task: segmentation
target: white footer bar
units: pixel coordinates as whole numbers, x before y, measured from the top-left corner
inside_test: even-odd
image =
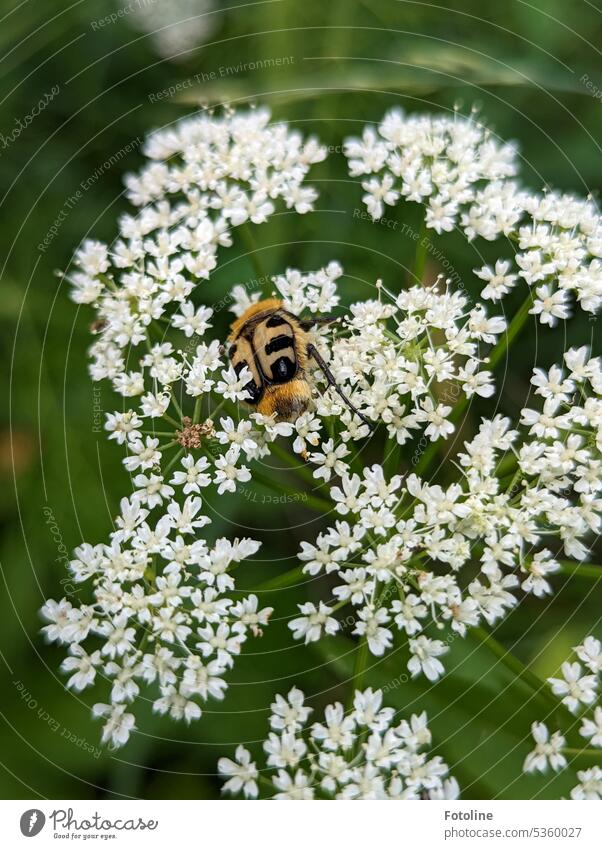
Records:
[[[602,810],[600,802],[544,801],[455,802],[439,801],[415,802],[304,802],[184,801],[55,801],[26,800],[22,801],[0,801],[0,846],[5,847],[28,845],[32,847],[59,846],[68,844],[173,849],[192,846],[198,849],[239,846],[248,849],[316,849],[339,846],[347,849],[382,844],[393,849],[411,847],[434,849],[438,847],[514,848],[543,846],[599,849],[602,845]]]

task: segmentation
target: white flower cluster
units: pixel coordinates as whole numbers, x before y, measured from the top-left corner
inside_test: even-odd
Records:
[[[152,161],[140,174],[127,177],[128,197],[141,211],[121,217],[118,240],[110,247],[95,241],[86,241],[76,256],[77,271],[69,277],[77,303],[94,303],[97,309],[100,338],[92,350],[96,360],[92,373],[93,379],[123,377],[125,370],[124,348],[148,341],[151,321],[169,321],[174,306],[181,311],[176,327],[194,327],[206,323],[212,314],[204,308],[198,313],[190,298],[196,287],[217,265],[217,247],[231,245],[230,229],[249,222],[262,223],[274,213],[279,199],[300,215],[311,210],[317,192],[303,183],[311,164],[325,158],[325,150],[313,138],[305,142],[299,133],[290,131],[286,124],[269,125],[270,112],[264,109],[241,113],[227,113],[220,118],[207,114],[179,121],[173,128],[152,133],[145,145],[145,152]]]
[[[439,756],[429,757],[424,749],[430,745],[431,737],[425,712],[396,724],[394,709],[382,706],[382,691],[355,691],[353,709],[347,713],[339,702],[326,707],[323,720],[307,727],[311,709],[305,705],[305,695],[298,689],[293,687],[286,698],[277,694],[269,721],[272,729],[263,745],[269,777],[259,770],[249,751],[242,744],[237,747],[234,759],[220,758],[217,770],[227,779],[223,791],[255,799],[259,794],[258,780],[270,784],[269,797],[280,800],[341,799],[456,799],[460,793],[457,783],[449,774],[449,769]]]
[[[527,433],[511,430],[508,418],[483,420],[478,433],[457,457],[458,481],[445,487],[429,483],[413,473],[404,480],[398,474],[388,479],[378,464],[356,474],[342,455],[329,467],[341,478],[329,491],[340,519],[319,535],[315,543],[303,542],[299,556],[308,575],[333,574],[339,581],[332,590],[336,603],[309,602],[299,606],[300,615],[288,623],[295,638],[313,642],[341,627],[332,613],[349,604],[357,609],[353,634],[366,639],[370,652],[380,656],[393,646],[394,628],[408,636],[411,657],[407,667],[413,676],[422,673],[434,681],[445,671],[439,657],[447,651],[446,643],[423,634],[431,619],[440,630],[446,621],[462,637],[470,626],[495,623],[517,603],[516,588],[540,597],[552,591],[547,577],[561,567],[554,553],[561,545],[568,556],[582,560],[589,554],[585,539],[601,530],[602,446],[602,383],[599,359],[590,359],[586,347],[566,352],[567,373],[555,365],[548,373],[536,368],[532,381],[538,394],[544,396],[543,411],[522,410]],[[509,461],[511,474],[502,477],[498,470]],[[476,575],[472,565],[480,562],[480,570]]]
[[[423,204],[425,208],[425,225],[439,233],[459,228],[470,241],[478,237],[491,241],[503,236],[517,244],[513,260],[501,258],[492,266],[486,265],[474,271],[486,284],[482,297],[498,300],[505,296],[522,277],[534,289],[532,313],[543,323],[554,327],[558,320],[569,318],[571,291],[584,311],[596,312],[602,303],[602,218],[593,202],[557,192],[535,193],[522,189],[512,178],[518,173],[515,146],[497,143],[475,117],[408,115],[397,109],[386,114],[377,131],[367,126],[361,138],[349,138],[345,145],[351,176],[363,178],[364,202],[373,218],[381,218],[385,204],[394,205],[402,198]]]
[[[47,638],[70,645],[63,669],[70,674],[68,685],[79,691],[94,684],[98,673],[110,684],[110,703],[94,705],[94,714],[106,718],[102,741],[123,746],[135,724],[134,714],[126,711],[144,684],[155,688],[154,710],[189,721],[201,716],[200,700],[223,697],[226,673],[250,633],[259,635],[272,610],[260,610],[254,594],[234,602],[231,568],[257,551],[259,544],[252,539],[207,541],[203,528],[211,521],[203,510],[209,486],[220,496],[252,478],[245,462],[264,455],[280,432],[278,423],[255,414],[237,417],[234,403],[248,398],[245,387],[251,376],[247,369],[237,374],[226,359],[219,340],[205,341],[213,310],[192,300],[195,288],[215,268],[218,245],[230,245],[229,229],[250,221],[260,224],[275,211],[278,198],[298,213],[310,211],[316,192],[302,184],[311,163],[324,158],[324,150],[283,125],[269,125],[269,111],[257,110],[242,114],[206,115],[184,120],[151,136],[144,150],[153,163],[127,181],[130,200],[142,210],[121,219],[119,240],[111,247],[87,240],[76,255],[77,271],[70,277],[75,301],[95,305],[98,340],[92,347],[92,379],[109,379],[115,391],[137,404],[106,415],[105,427],[111,438],[127,449],[123,464],[132,477],[134,492],[123,500],[109,544],[80,546],[70,567],[75,581],[92,583],[90,602],[75,606],[67,599],[47,601],[42,610]]]
[[[530,312],[538,317],[541,323],[554,327],[558,321],[569,318],[572,292],[582,309],[591,313],[597,312],[602,304],[602,218],[592,201],[551,192],[541,195],[529,195],[522,198],[524,208],[520,221],[510,235],[518,248],[512,260],[500,259],[492,266],[487,265],[475,270],[476,275],[487,283],[481,294],[485,299],[499,300],[512,290],[521,277],[533,290],[533,306]]]
[[[439,233],[452,230],[459,224],[462,211],[476,202],[480,189],[493,183],[502,192],[506,180],[518,172],[514,145],[500,145],[475,117],[465,118],[456,113],[452,118],[444,115],[434,117],[427,114],[405,115],[402,109],[393,109],[387,113],[376,131],[370,126],[365,127],[361,138],[348,138],[343,149],[349,161],[349,172],[354,177],[367,177],[362,183],[365,194],[363,200],[373,218],[381,218],[385,205],[395,205],[401,197],[426,205],[426,225]],[[500,213],[505,206],[500,198]],[[510,217],[508,224],[514,223]]]
[[[602,500],[599,496],[602,485],[602,364],[599,357],[591,358],[587,346],[566,351],[562,365],[553,365],[549,370],[535,369],[531,381],[536,393],[544,399],[540,409],[523,408],[521,422],[528,430],[528,435],[518,453],[519,472],[529,483],[521,497],[521,506],[527,519],[532,511],[544,511],[550,526],[556,529],[565,551],[569,557],[584,560],[590,552],[582,540],[589,533],[599,534],[602,529],[601,515]]]
[[[592,201],[552,192],[542,195],[529,195],[523,198],[524,209],[520,223],[511,234],[518,247],[513,260],[499,259],[493,267],[487,265],[475,270],[475,274],[488,284],[482,291],[482,297],[497,301],[513,288],[520,277],[534,288],[532,314],[538,316],[541,323],[554,327],[560,319],[570,318],[571,291],[584,311],[594,313],[598,311],[602,302],[602,218]]]
[[[130,499],[124,499],[109,544],[79,546],[70,567],[74,582],[91,584],[90,601],[74,606],[66,597],[58,602],[48,599],[41,611],[48,624],[42,629],[49,640],[69,646],[61,670],[70,676],[66,685],[79,693],[102,679],[109,691],[109,702],[93,705],[93,715],[105,718],[102,741],[116,747],[124,745],[135,728],[134,702],[140,697],[153,698],[153,710],[187,722],[202,717],[200,703],[210,698],[222,699],[228,686],[224,678],[249,635],[258,636],[270,617],[271,608],[259,609],[255,594],[235,600],[228,595],[236,589],[230,569],[259,550],[259,543],[251,539],[217,539],[212,546],[199,536],[199,530],[210,520],[201,513],[202,501],[198,495],[181,496],[188,486],[195,492],[204,474],[191,462],[172,477],[179,494],[159,476],[140,474],[136,480],[142,489]]]
[[[548,679],[554,694],[559,697],[572,713],[578,714],[581,721],[579,732],[590,747],[602,749],[602,709],[599,692],[602,672],[602,643],[592,635],[586,637],[581,645],[574,647],[577,661],[563,663],[561,668],[562,677]],[[537,746],[526,758],[523,767],[524,772],[546,772],[549,766],[557,772],[568,767],[565,738],[558,730],[551,734],[544,723],[535,722],[532,726],[532,736]],[[577,773],[579,783],[571,790],[571,798],[579,800],[602,800],[602,770],[598,765]]]
[[[449,418],[455,404],[462,397],[490,397],[494,392],[493,375],[482,366],[486,359],[481,348],[494,344],[506,328],[505,320],[498,316],[488,317],[482,304],[468,310],[468,299],[462,294],[438,283],[430,287],[415,286],[395,296],[387,294],[386,303],[381,296],[384,288],[378,280],[379,298],[354,303],[339,323],[321,334],[315,331],[314,342],[327,362],[338,387],[362,414],[375,423],[385,423],[390,437],[402,445],[421,429],[430,441],[449,436],[455,429]],[[339,302],[335,281],[343,272],[338,263],[333,262],[316,273],[302,274],[296,270],[288,270],[285,275],[274,278],[274,283],[287,308],[299,314],[306,310],[314,313],[331,311]],[[332,471],[340,473],[341,462],[348,452],[343,442],[368,436],[368,426],[355,417],[335,390],[327,386],[319,369],[312,376],[322,388],[322,394],[315,401],[319,416],[335,416],[343,425],[340,435],[343,441],[336,449],[332,440],[325,441],[309,459],[319,466],[315,476],[328,481]],[[319,422],[309,413],[296,424],[298,439],[294,450],[305,451],[307,442],[314,447],[318,445]]]

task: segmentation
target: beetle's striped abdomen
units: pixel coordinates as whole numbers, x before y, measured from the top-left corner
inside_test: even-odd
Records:
[[[298,367],[295,339],[295,330],[285,317],[277,312],[255,326],[252,342],[258,364],[264,377],[269,383],[280,384],[288,382],[296,376]]]

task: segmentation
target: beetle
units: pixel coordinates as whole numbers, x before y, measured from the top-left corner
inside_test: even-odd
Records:
[[[275,415],[278,421],[294,421],[309,408],[312,396],[312,389],[307,370],[309,360],[313,360],[323,373],[329,386],[333,388],[351,411],[373,430],[373,425],[354,405],[338,386],[328,365],[310,340],[309,331],[313,326],[330,324],[341,321],[340,317],[326,316],[316,316],[306,320],[285,309],[282,301],[276,298],[268,298],[251,305],[231,326],[231,333],[228,340],[228,356],[237,374],[246,366],[253,377],[245,387],[250,396],[247,402],[265,416]]]

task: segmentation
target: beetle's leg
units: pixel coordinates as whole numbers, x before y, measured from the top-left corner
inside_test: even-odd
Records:
[[[373,432],[375,425],[366,418],[353,404],[346,396],[338,386],[334,377],[328,366],[313,344],[309,343],[307,347],[307,353],[308,357],[313,358],[323,373],[327,381],[328,385],[332,387],[353,413],[356,414]]]

